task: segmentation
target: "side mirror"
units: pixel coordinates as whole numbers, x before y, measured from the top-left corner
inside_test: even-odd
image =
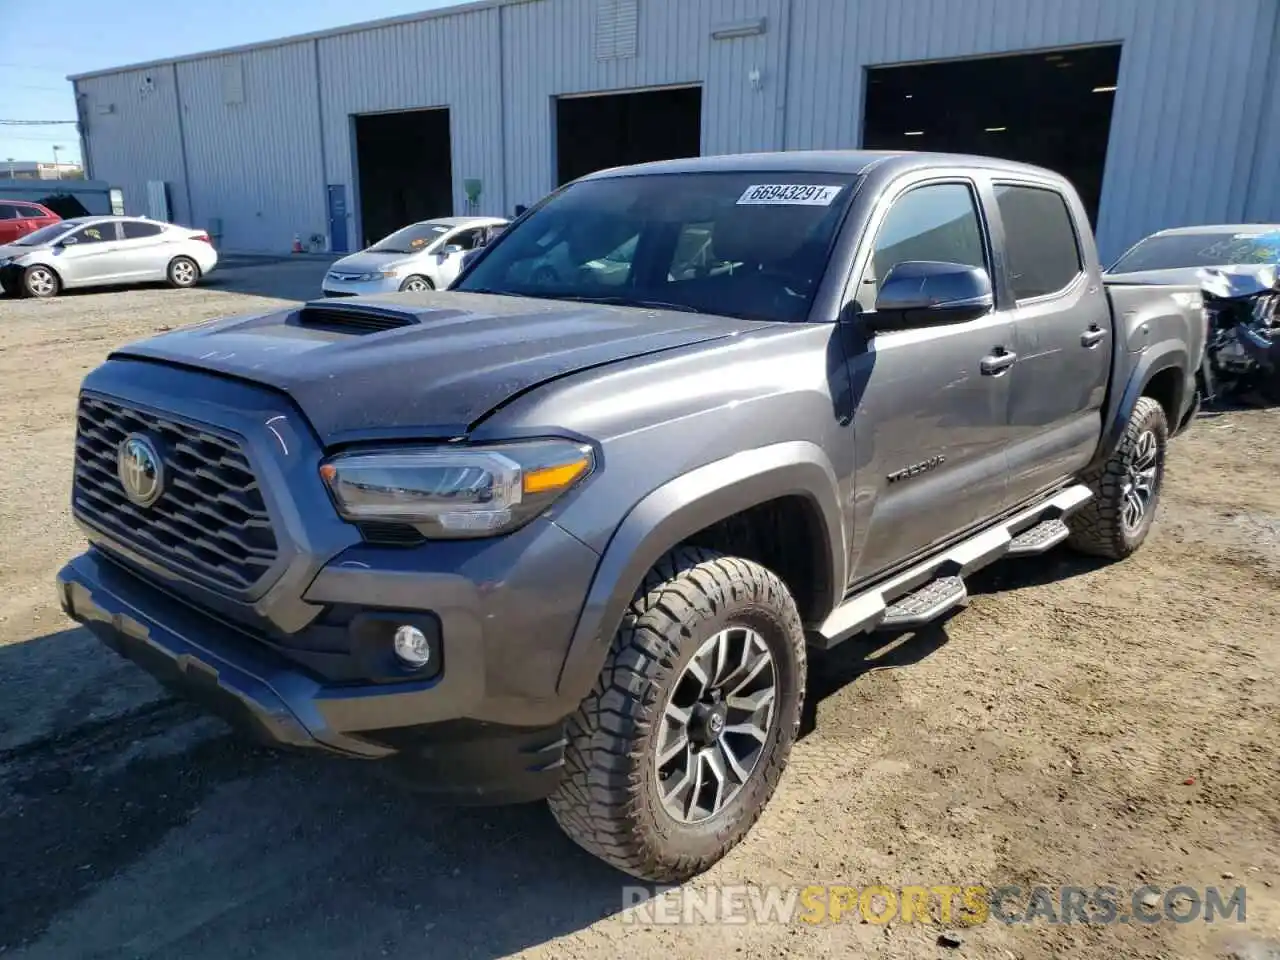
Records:
[[[987,314],[993,309],[994,301],[990,278],[985,269],[955,263],[932,261],[905,261],[897,264],[885,276],[876,300],[875,313],[864,317],[874,331],[886,331],[969,321]]]
[[[56,245],[60,247],[65,247],[77,244],[79,239],[73,236],[69,236],[59,240]]]
[[[461,245],[455,244],[449,244],[442,248],[441,253],[444,256],[449,256],[464,252],[464,249]]]

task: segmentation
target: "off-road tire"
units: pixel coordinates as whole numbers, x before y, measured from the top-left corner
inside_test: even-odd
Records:
[[[796,606],[788,589],[774,573],[756,563],[699,548],[684,547],[669,553],[649,572],[624,617],[595,686],[568,722],[564,779],[548,803],[561,828],[578,845],[625,873],[650,882],[680,883],[708,869],[743,839],[773,794],[799,729],[806,673],[805,638]],[[740,792],[710,819],[695,823],[684,823],[668,814],[657,791],[655,753],[661,718],[672,689],[702,643],[730,625],[749,626],[759,633],[774,658],[777,705],[763,751]]]
[[[62,285],[61,280],[57,273],[51,268],[39,264],[27,268],[23,274],[19,291],[21,296],[47,299],[55,296],[61,292]],[[38,282],[38,278],[46,275],[52,281],[48,285]]]
[[[1146,539],[1158,507],[1163,483],[1169,428],[1163,407],[1151,397],[1140,397],[1137,402],[1116,448],[1105,462],[1083,475],[1080,479],[1094,492],[1094,497],[1067,520],[1071,533],[1067,544],[1079,552],[1115,560],[1123,559],[1137,550]],[[1132,531],[1123,523],[1122,514],[1126,479],[1140,436],[1149,431],[1154,434],[1156,442],[1156,467],[1154,492],[1140,524]]]
[[[169,286],[179,289],[185,289],[193,287],[199,282],[202,273],[197,263],[189,257],[179,256],[170,261],[166,273],[166,278]]]

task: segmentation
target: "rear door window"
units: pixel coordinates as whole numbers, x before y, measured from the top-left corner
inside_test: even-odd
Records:
[[[20,219],[21,217],[16,207],[12,205],[0,203],[0,220],[5,220]]]
[[[121,224],[124,239],[128,240],[154,237],[162,233],[163,228],[156,224],[127,221]]]
[[[997,205],[1004,230],[1007,268],[1016,300],[1026,300],[1064,292],[1084,270],[1076,233],[1070,211],[1062,194],[1050,188],[998,183],[994,187]]]

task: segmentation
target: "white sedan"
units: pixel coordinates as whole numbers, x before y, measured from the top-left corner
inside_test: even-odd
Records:
[[[365,295],[403,291],[418,291],[447,288],[459,274],[466,253],[481,247],[507,226],[508,220],[489,217],[456,217],[427,220],[409,225],[389,235],[366,249],[336,261],[325,275],[321,288],[325,296]]]
[[[68,288],[167,281],[173,287],[192,287],[215,267],[219,257],[205,232],[168,223],[133,217],[91,216],[60,221],[30,233],[0,248],[0,284],[7,293],[43,298],[51,297]]]

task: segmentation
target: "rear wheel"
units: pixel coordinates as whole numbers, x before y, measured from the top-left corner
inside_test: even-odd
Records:
[[[194,286],[200,278],[199,266],[191,259],[186,257],[176,257],[170,262],[167,273],[168,282],[174,288],[188,288]]]
[[[1106,462],[1081,478],[1094,491],[1094,498],[1070,518],[1071,537],[1068,544],[1081,552],[1117,560],[1127,557],[1140,547],[1148,535],[1158,504],[1162,486],[1169,429],[1163,407],[1151,397],[1141,397],[1137,402],[1119,442]]]
[[[655,882],[681,882],[709,868],[744,838],[773,794],[798,731],[805,679],[804,635],[794,601],[779,577],[758,564],[696,548],[681,548],[666,557],[649,574],[625,616],[596,685],[569,722],[565,777],[549,804],[561,828],[580,846],[630,875]]]
[[[24,272],[22,282],[22,289],[25,295],[43,299],[55,296],[61,290],[61,281],[55,271],[48,267],[41,265],[36,265],[27,268]]]
[[[412,275],[405,280],[401,285],[399,289],[403,292],[422,292],[436,289],[430,279],[419,275]]]

